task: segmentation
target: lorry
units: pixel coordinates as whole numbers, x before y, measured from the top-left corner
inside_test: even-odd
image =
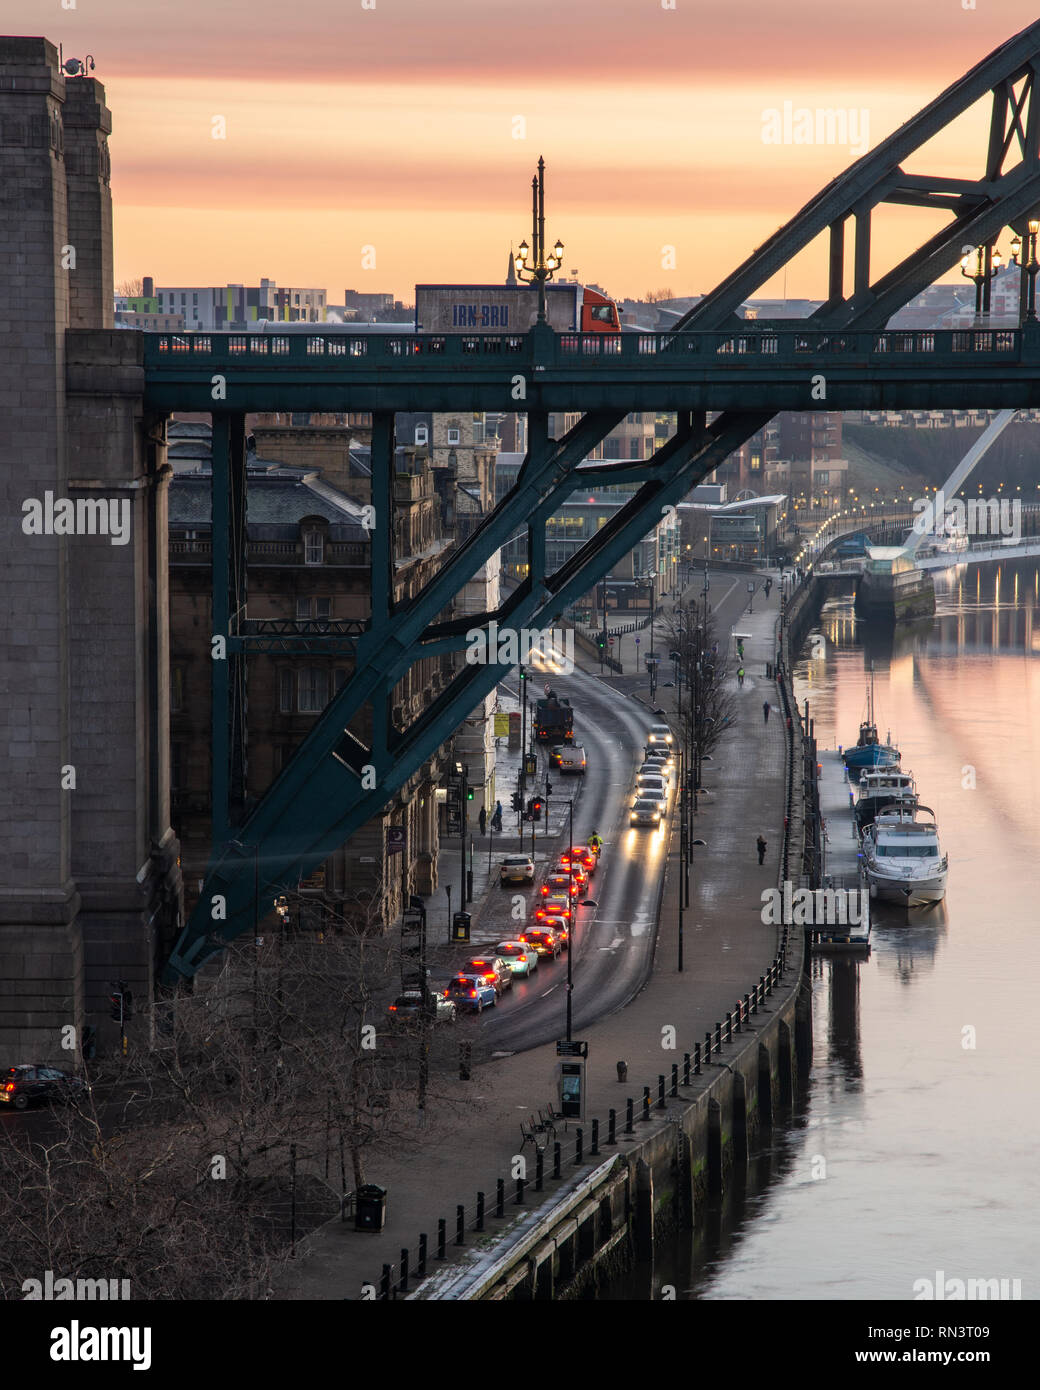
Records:
[[[569,700],[550,695],[536,701],[534,720],[535,741],[542,743],[569,744],[573,742],[573,711]]]
[[[537,322],[538,294],[534,286],[494,284],[473,285],[423,284],[415,287],[417,333],[457,333],[469,331],[525,334]],[[558,333],[620,333],[620,319],[616,304],[607,297],[576,282],[546,284],[546,315],[549,326]]]

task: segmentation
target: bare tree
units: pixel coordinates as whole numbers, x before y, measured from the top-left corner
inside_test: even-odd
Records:
[[[654,304],[670,300],[675,297],[672,290],[669,286],[658,290],[649,290],[645,292],[644,299],[647,304]]]
[[[123,280],[116,285],[115,292],[118,296],[130,298],[136,298],[141,297],[143,290],[143,284],[140,278],[133,278]]]

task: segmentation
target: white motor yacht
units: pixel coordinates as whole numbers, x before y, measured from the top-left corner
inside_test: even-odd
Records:
[[[909,807],[895,804],[878,812],[873,822],[863,831],[862,842],[863,861],[871,898],[904,904],[908,907],[939,902],[945,897],[948,863],[940,848],[937,826],[931,808],[918,804]]]

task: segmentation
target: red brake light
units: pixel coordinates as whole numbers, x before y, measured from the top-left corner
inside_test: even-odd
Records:
[[[15,1085],[13,1082],[9,1082],[4,1086],[5,1092],[13,1092],[15,1089]]]
[[[474,989],[470,991],[470,997],[476,997],[476,990]]]

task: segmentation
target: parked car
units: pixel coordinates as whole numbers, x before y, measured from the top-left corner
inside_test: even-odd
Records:
[[[532,929],[521,936],[519,941],[532,946],[539,956],[554,959],[558,958],[562,950],[562,945],[553,931],[545,929]]]
[[[648,735],[648,743],[655,746],[660,745],[671,746],[675,739],[670,726],[664,723],[658,723],[651,726]]]
[[[630,826],[648,826],[656,828],[660,825],[662,816],[658,800],[654,798],[638,798],[634,801],[630,814]]]
[[[460,1008],[479,1013],[486,1007],[494,1005],[497,1001],[497,992],[494,986],[481,977],[460,974],[447,983],[445,990],[445,996]]]
[[[538,954],[531,946],[518,940],[501,942],[495,947],[497,955],[503,959],[510,967],[514,975],[520,975],[529,976],[538,966]]]
[[[540,894],[543,898],[554,894],[561,894],[576,897],[581,890],[579,882],[567,872],[560,871],[550,874],[541,887]]]
[[[405,990],[387,1007],[391,1023],[407,1023],[419,1021],[422,1004],[422,993],[418,990]],[[438,1023],[455,1023],[457,1015],[456,1005],[443,994],[431,990],[430,997],[435,1006],[434,1020]]]
[[[88,1085],[80,1079],[52,1067],[40,1064],[20,1064],[0,1072],[0,1102],[20,1111],[37,1102],[61,1101],[65,1102],[85,1098],[90,1089]]]
[[[512,882],[525,882],[533,885],[535,876],[535,866],[533,860],[525,855],[511,855],[503,858],[500,867],[500,879],[503,886]]]
[[[479,975],[483,978],[490,980],[499,996],[507,989],[512,987],[514,973],[504,959],[496,955],[470,959],[462,968],[461,973],[468,975]]]

